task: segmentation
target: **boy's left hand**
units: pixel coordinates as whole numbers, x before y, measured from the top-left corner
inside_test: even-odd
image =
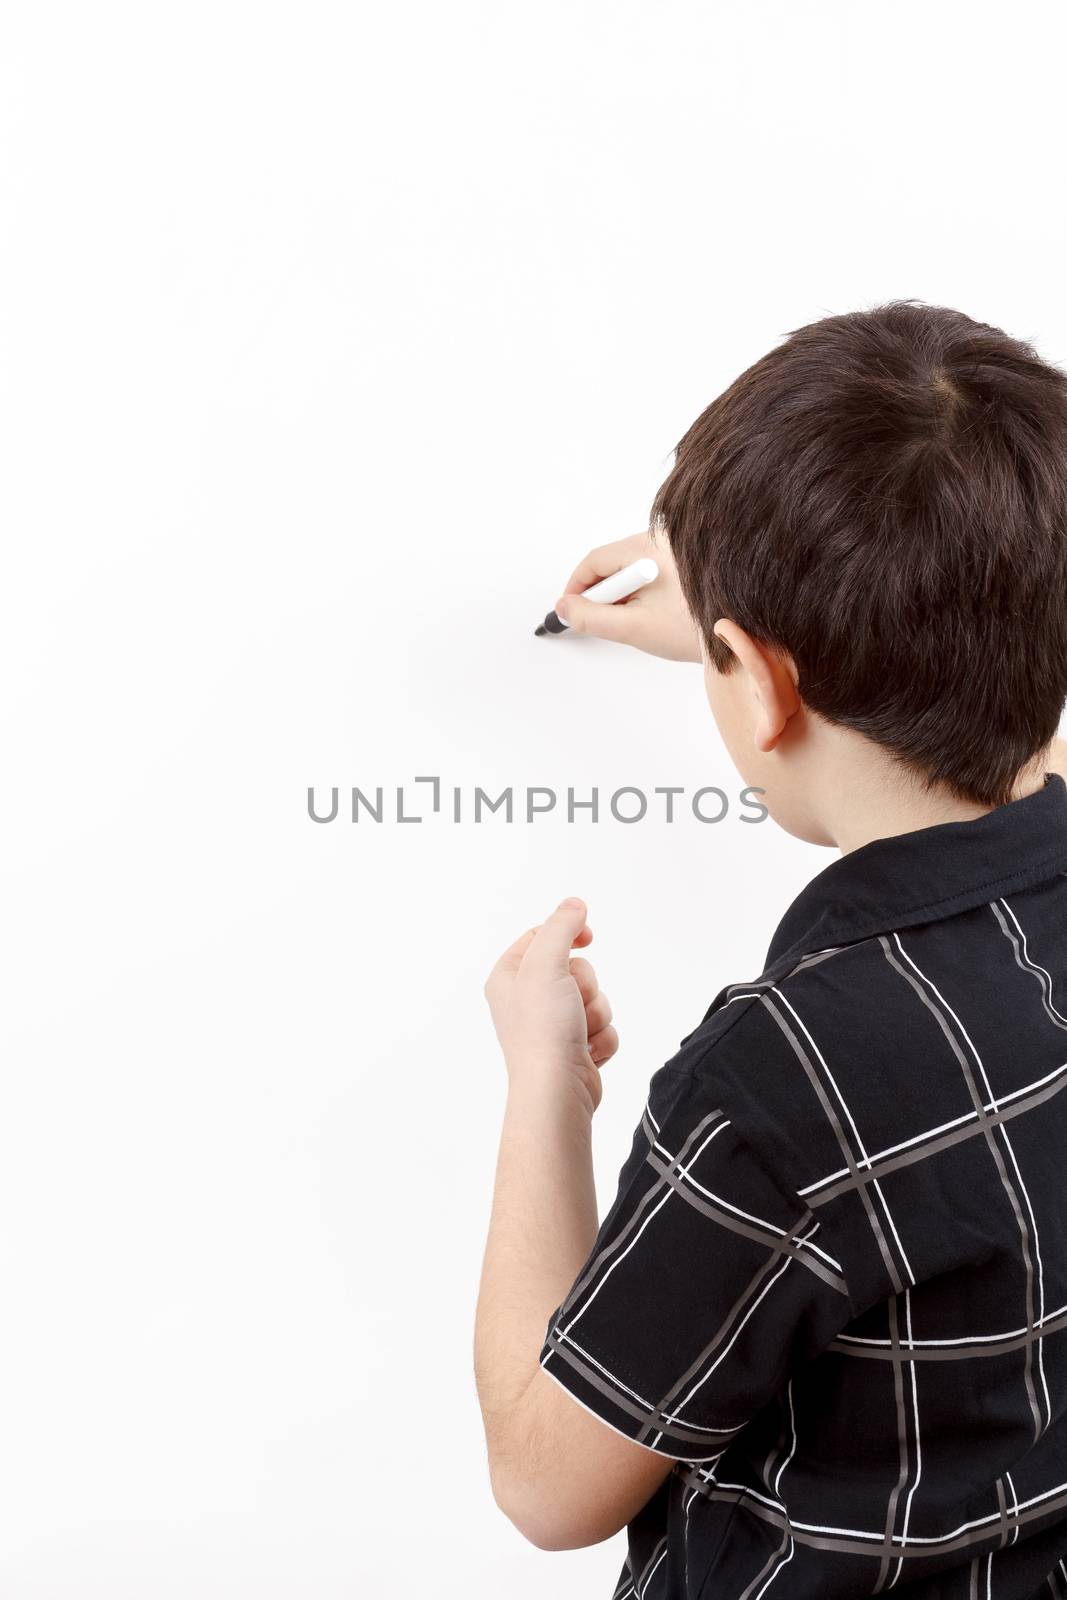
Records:
[[[572,948],[583,948],[593,939],[582,900],[566,899],[540,926],[527,931],[497,960],[484,987],[512,1083],[518,1078],[551,1081],[555,1074],[563,1087],[576,1085],[588,1095],[591,1113],[598,1106],[602,1092],[599,1067],[615,1053],[619,1043],[608,1000],[598,989],[595,971],[588,961],[570,954]]]

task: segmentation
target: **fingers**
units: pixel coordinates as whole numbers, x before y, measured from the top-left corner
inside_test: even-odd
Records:
[[[579,593],[605,577],[609,576],[626,564],[626,558],[620,555],[617,544],[590,552],[575,569],[566,583],[564,590],[566,594]]]
[[[590,1040],[602,1032],[612,1020],[612,1008],[605,994],[599,993],[586,1006],[586,1014],[587,1036]]]
[[[497,991],[506,995],[519,972],[554,983],[561,977],[571,979],[578,991],[584,1009],[585,1035],[589,1059],[598,1068],[615,1054],[619,1044],[618,1035],[612,1024],[612,1009],[607,997],[599,989],[596,971],[587,959],[569,954],[573,949],[583,947],[591,941],[592,933],[586,921],[587,907],[578,897],[568,897],[540,926],[528,929],[504,952],[491,971],[484,990],[492,1008],[498,998]]]
[[[585,600],[580,595],[568,594],[556,601],[554,608],[557,616],[566,621],[573,632],[625,643],[632,642],[635,632],[636,609],[633,602],[606,604]]]
[[[597,1066],[601,1066],[615,1054],[619,1047],[619,1037],[613,1026],[608,1025],[596,1034],[590,1037],[588,1043],[588,1048],[590,1055]]]
[[[485,987],[487,992],[497,977],[504,976],[515,976],[524,956],[538,930],[536,927],[527,930],[500,956],[490,972]]]
[[[595,971],[590,963],[581,958],[573,958],[569,964],[571,974],[577,986],[585,1008],[588,1037],[592,1036],[612,1020],[612,1010],[607,996],[600,991]]]
[[[506,949],[493,966],[484,986],[486,994],[500,977],[515,977],[536,936],[540,933],[542,924],[527,930]],[[571,943],[570,948],[585,948],[593,939],[592,930],[584,924]],[[589,999],[595,994],[597,986],[594,970],[588,962],[583,961],[579,964],[586,970],[583,980],[589,986]],[[579,958],[575,958],[576,965]]]
[[[564,593],[569,594],[579,592],[605,577],[609,576],[648,552],[650,541],[649,533],[643,532],[591,550],[577,566],[566,584]]]
[[[586,924],[587,909],[584,902],[576,897],[569,897],[563,901],[536,931],[520,960],[531,969],[555,973],[568,971],[569,954],[572,947],[583,947],[591,941],[592,935]]]
[[[587,1036],[590,1041],[603,1034],[612,1020],[613,1012],[607,996],[600,991],[595,971],[591,964],[582,957],[571,958],[569,965],[571,974],[579,990],[585,1009]],[[613,1054],[618,1044],[617,1035],[612,1028],[611,1033],[614,1042],[608,1054]],[[601,1039],[602,1046],[606,1041]]]
[[[639,641],[646,631],[647,609],[641,605],[640,596],[613,605],[587,601],[582,596],[582,591],[657,548],[648,530],[597,548],[588,553],[571,575],[562,597],[555,604],[554,611],[575,632],[613,641],[641,646]]]
[[[571,958],[569,965],[571,974],[577,984],[584,1005],[588,1006],[598,992],[598,982],[594,968],[588,961],[580,957]]]

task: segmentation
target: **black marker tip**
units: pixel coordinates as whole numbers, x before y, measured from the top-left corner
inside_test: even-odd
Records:
[[[568,625],[559,619],[555,612],[549,612],[545,617],[543,622],[535,630],[535,637],[561,634],[568,631]]]

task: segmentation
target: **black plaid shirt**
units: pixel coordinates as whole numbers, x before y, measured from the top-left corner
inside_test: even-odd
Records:
[[[1067,786],[1051,774],[1040,792],[978,818],[875,841],[831,863],[794,901],[776,931],[762,976],[724,989],[672,1059],[653,1075],[647,1105],[588,1261],[546,1328],[542,1366],[580,1402],[625,1436],[677,1460],[665,1482],[632,1523],[616,1600],[847,1600],[899,1588],[912,1600],[1067,1600],[1067,886]]]

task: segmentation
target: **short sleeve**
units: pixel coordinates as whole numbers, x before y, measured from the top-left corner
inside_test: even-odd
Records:
[[[651,1079],[648,1100],[590,1254],[565,1299],[550,1317],[541,1354],[541,1367],[587,1408],[629,1439],[675,1459],[713,1461],[798,1367],[818,1355],[850,1319],[850,1300],[839,1264],[820,1243],[819,1224],[797,1196],[776,1181],[716,1098],[714,1080],[668,1062]]]

